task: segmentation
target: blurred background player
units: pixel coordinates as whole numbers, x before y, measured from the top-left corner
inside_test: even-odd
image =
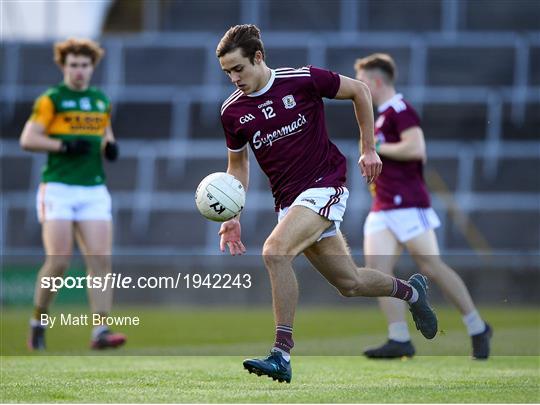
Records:
[[[464,283],[458,274],[441,260],[437,240],[434,229],[440,226],[439,218],[431,207],[430,198],[423,177],[423,166],[426,159],[425,141],[418,114],[396,91],[394,85],[397,74],[395,63],[389,55],[377,53],[355,61],[356,78],[368,86],[379,115],[375,123],[376,148],[383,161],[384,169],[370,188],[374,197],[372,207],[364,225],[364,251],[367,266],[379,269],[391,275],[403,249],[407,249],[423,274],[438,285],[447,297],[461,312],[465,326],[472,339],[473,357],[477,359],[488,359],[492,329],[481,318]],[[382,296],[378,301],[388,321],[388,341],[381,346],[365,350],[364,354],[371,358],[393,358],[405,356],[411,357],[415,354],[405,318],[405,307],[402,301]]]
[[[361,137],[359,166],[368,183],[372,183],[381,172],[382,166],[374,146],[372,106],[368,88],[359,81],[316,67],[270,69],[265,62],[264,48],[258,27],[252,25],[238,25],[228,30],[219,43],[216,52],[222,69],[237,88],[222,105],[221,116],[228,149],[228,172],[240,180],[247,190],[249,176],[248,143],[258,162],[270,181],[279,222],[264,243],[262,255],[271,281],[276,332],[274,345],[268,358],[244,360],[244,367],[250,372],[271,377],[280,381],[291,382],[290,352],[294,345],[292,335],[294,316],[298,298],[298,287],[292,264],[293,258],[303,253],[317,270],[345,296],[393,296],[408,302],[417,326],[427,338],[433,338],[437,331],[437,320],[427,301],[425,277],[414,275],[408,283],[375,270],[358,268],[352,260],[346,243],[339,229],[345,209],[348,191],[344,186],[346,175],[346,159],[328,137],[325,125],[323,98],[352,99]],[[222,223],[220,247],[223,252],[227,245],[232,255],[245,253],[239,218]]]
[[[42,238],[46,256],[45,262],[38,274],[34,298],[34,313],[30,322],[29,348],[35,350],[45,350],[45,328],[40,321],[41,314],[46,314],[55,295],[49,289],[41,288],[41,278],[62,276],[69,264],[75,238],[84,257],[89,275],[102,277],[111,272],[112,224],[111,217],[111,199],[105,184],[105,177],[102,165],[102,155],[113,162],[118,156],[118,149],[110,124],[110,101],[100,90],[89,86],[95,67],[103,56],[104,51],[97,43],[84,39],[70,39],[54,45],[54,59],[64,75],[63,82],[50,88],[35,101],[32,114],[24,128],[19,141],[23,149],[38,152],[48,152],[48,157],[37,195],[37,214],[42,226]],[[92,331],[91,348],[98,349],[121,346],[126,340],[124,335],[111,332],[106,325],[96,325]],[[112,303],[112,289],[98,289],[87,289],[92,313],[104,316],[110,314]]]

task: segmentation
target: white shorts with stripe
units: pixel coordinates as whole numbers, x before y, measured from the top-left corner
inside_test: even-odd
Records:
[[[47,220],[54,220],[58,219],[63,220],[79,221],[92,220],[111,220],[111,197],[105,185],[87,186],[70,185],[61,183],[41,183],[38,190],[36,200],[36,206],[38,218],[41,223]]]
[[[430,229],[434,229],[440,226],[440,219],[432,208],[414,208],[407,208],[370,212],[365,221],[364,226],[364,236],[380,231],[384,229],[389,229],[401,243],[406,242]]]
[[[325,187],[321,188],[311,188],[306,190],[299,195],[290,206],[279,210],[278,223],[284,218],[290,208],[294,206],[304,206],[333,222],[321,235],[319,240],[328,237],[335,236],[339,230],[346,207],[346,203],[349,195],[349,190],[345,187]]]

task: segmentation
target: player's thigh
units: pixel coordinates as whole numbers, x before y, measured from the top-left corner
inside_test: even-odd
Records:
[[[75,223],[77,240],[80,248],[85,256],[93,255],[108,256],[111,254],[112,246],[112,222],[108,220],[87,220],[85,221],[79,221]]]
[[[357,274],[357,267],[350,253],[344,238],[340,231],[334,236],[325,238],[315,243],[311,246],[305,249],[303,253],[315,268],[322,275],[332,284],[337,286],[347,282],[356,280]]]
[[[364,235],[364,253],[366,265],[368,267],[377,269],[389,274],[393,273],[393,269],[397,262],[402,252],[402,246],[390,229],[383,229],[375,232],[368,233]]]
[[[436,235],[433,229],[429,229],[421,234],[405,242],[405,246],[413,259],[421,269],[428,269],[440,262],[440,252]]]
[[[330,227],[332,222],[308,208],[301,206],[293,206],[284,217],[276,226],[265,242],[263,250],[263,255],[283,255],[295,257],[318,240],[323,231]]]
[[[72,253],[73,243],[73,223],[69,220],[45,220],[42,225],[42,237],[46,254],[49,255],[69,255]]]

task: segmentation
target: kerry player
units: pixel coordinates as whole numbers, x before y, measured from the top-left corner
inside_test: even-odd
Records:
[[[355,62],[356,78],[368,85],[379,114],[375,126],[377,150],[384,164],[384,170],[371,186],[374,197],[372,207],[364,226],[364,250],[367,266],[374,267],[391,275],[403,248],[407,249],[423,274],[435,281],[449,299],[459,310],[472,341],[472,356],[476,359],[488,359],[492,330],[480,316],[464,283],[457,273],[441,260],[435,230],[440,224],[439,218],[431,207],[430,198],[423,177],[423,163],[426,159],[425,140],[418,115],[395,89],[394,84],[397,72],[393,59],[388,54],[374,54]],[[380,346],[368,349],[363,353],[369,358],[392,358],[415,355],[415,349],[411,342],[402,301],[385,297],[378,300],[388,322],[388,341]]]
[[[270,69],[265,62],[265,55],[259,29],[253,25],[239,25],[229,29],[218,44],[216,53],[223,71],[228,75],[237,90],[222,104],[221,117],[228,149],[228,172],[240,180],[247,190],[249,176],[248,143],[262,169],[269,178],[278,214],[278,223],[264,244],[262,255],[271,281],[276,332],[275,341],[269,356],[262,359],[247,359],[243,366],[251,372],[287,382],[291,380],[290,352],[294,345],[292,336],[294,315],[298,296],[298,287],[292,266],[293,259],[302,252],[320,273],[345,296],[392,296],[408,302],[417,326],[427,338],[432,339],[437,331],[437,318],[427,302],[425,278],[417,274],[406,282],[372,269],[358,268],[353,261],[343,237],[339,230],[345,208],[348,192],[345,186],[346,174],[346,159],[330,141],[326,132],[323,98],[352,99],[361,135],[360,169],[369,184],[381,173],[382,163],[375,150],[373,131],[373,116],[369,89],[362,82],[316,67]],[[232,255],[245,253],[239,218],[222,223],[220,247],[223,252],[227,246]]]
[[[50,88],[35,101],[32,114],[24,128],[20,140],[22,148],[30,151],[47,153],[47,162],[43,170],[36,201],[38,218],[42,226],[42,236],[46,259],[38,274],[34,298],[34,312],[30,322],[29,348],[35,350],[45,350],[45,327],[40,323],[41,314],[46,314],[55,294],[48,289],[40,288],[42,277],[62,276],[69,265],[75,236],[84,257],[89,275],[102,277],[111,272],[112,226],[111,217],[111,199],[105,184],[105,177],[102,165],[102,156],[114,162],[118,156],[118,148],[110,123],[111,106],[107,97],[99,90],[89,85],[95,67],[102,58],[104,51],[97,43],[89,40],[69,39],[54,45],[54,59],[63,74],[63,82]],[[124,335],[111,332],[106,325],[96,325],[92,331],[91,348],[98,349],[121,346],[126,340]],[[112,290],[88,289],[91,313],[105,316],[110,313],[112,304]]]

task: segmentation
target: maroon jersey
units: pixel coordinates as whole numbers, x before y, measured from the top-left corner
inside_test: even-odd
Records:
[[[336,187],[344,185],[346,178],[346,159],[329,139],[326,128],[323,102],[322,97],[334,98],[340,86],[339,74],[313,67],[305,67],[300,69],[284,68],[272,70],[270,80],[264,88],[246,96],[238,89],[222,104],[221,117],[228,149],[232,151],[240,151],[249,144],[261,168],[268,177],[277,209],[290,206],[296,197],[308,188],[317,187]]]
[[[423,164],[421,160],[407,161],[400,161],[380,156],[383,163],[382,173],[370,188],[374,197],[371,210],[375,211],[413,207],[430,207],[430,200],[423,176]],[[402,94],[397,94],[389,100],[378,107],[379,115],[375,123],[375,135],[378,141],[386,143],[400,142],[400,134],[411,127],[420,126],[420,120],[414,109],[404,100]]]

